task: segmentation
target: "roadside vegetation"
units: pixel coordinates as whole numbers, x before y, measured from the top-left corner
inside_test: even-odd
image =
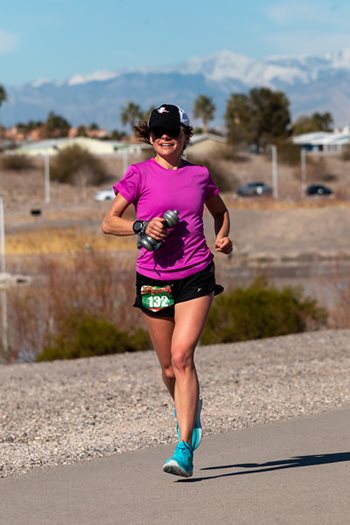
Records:
[[[92,253],[77,254],[64,261],[49,257],[43,258],[40,269],[41,285],[33,284],[23,288],[13,289],[9,295],[10,324],[12,328],[10,345],[12,350],[12,360],[27,361],[77,358],[150,349],[151,345],[142,323],[138,310],[132,307],[134,296],[134,274],[128,262],[122,262],[110,253]],[[276,288],[261,277],[245,288],[238,288],[217,298],[214,304],[201,340],[201,344],[225,343],[270,337],[319,329],[326,326],[327,312],[312,299],[305,297],[302,288]]]
[[[0,168],[4,170],[12,171],[16,171],[18,172],[23,171],[30,170],[34,168],[34,164],[33,160],[30,156],[22,154],[10,153],[12,154],[4,154],[0,156]]]
[[[53,160],[51,174],[52,180],[65,184],[80,185],[98,185],[104,183],[111,178],[102,160],[77,144],[59,150]]]
[[[36,357],[36,361],[48,361],[60,359],[72,359],[144,350],[150,347],[148,336],[145,330],[139,329],[133,333],[129,333],[116,327],[112,322],[98,316],[87,313],[83,310],[74,310],[68,313],[63,318],[59,320],[57,333],[53,336],[51,344],[44,347],[42,351]]]
[[[318,306],[316,300],[305,297],[302,288],[290,287],[279,289],[269,283],[265,278],[259,277],[246,288],[237,288],[231,292],[226,293],[216,299],[212,308],[201,340],[201,344],[210,344],[225,343],[267,338],[319,329],[326,327],[327,315],[326,310]]]
[[[11,358],[15,361],[32,361],[36,359],[62,359],[140,350],[150,346],[145,331],[141,329],[137,311],[132,306],[134,289],[129,259],[117,258],[112,252],[92,252],[74,253],[64,257],[42,256],[36,271],[40,277],[31,284],[11,289],[8,294]]]

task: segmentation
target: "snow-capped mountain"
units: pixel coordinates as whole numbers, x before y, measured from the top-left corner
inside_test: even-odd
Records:
[[[276,82],[283,82],[287,84],[302,82],[307,83],[315,80],[324,71],[338,70],[342,69],[350,71],[350,49],[336,54],[329,54],[324,57],[304,56],[272,56],[260,60],[254,59],[228,51],[219,52],[204,58],[193,58],[181,66],[184,72],[191,74],[203,74],[207,79],[220,82],[230,79],[237,79],[250,86],[265,85],[274,86]]]
[[[204,57],[194,57],[183,63],[156,68],[128,69],[113,71],[99,71],[86,75],[77,74],[65,81],[51,81],[43,79],[18,87],[5,87],[9,95],[9,101],[1,107],[1,121],[7,126],[20,121],[43,120],[51,110],[63,115],[74,125],[95,122],[110,129],[121,128],[120,113],[122,106],[129,101],[137,102],[144,110],[163,102],[178,103],[191,112],[195,98],[200,94],[212,97],[217,108],[215,125],[222,125],[226,102],[231,93],[246,92],[253,87],[265,86],[284,91],[291,102],[291,110],[293,117],[318,111],[329,111],[333,114],[335,122],[339,127],[350,123],[350,48],[338,53],[330,53],[324,56],[272,56],[259,60],[227,51],[223,51]]]

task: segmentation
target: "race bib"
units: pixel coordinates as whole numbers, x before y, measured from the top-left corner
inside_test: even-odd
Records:
[[[161,309],[169,307],[174,305],[174,301],[170,285],[158,286],[143,285],[141,288],[142,305],[146,308],[154,312],[160,311]]]

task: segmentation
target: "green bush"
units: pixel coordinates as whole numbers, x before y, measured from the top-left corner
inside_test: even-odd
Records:
[[[8,155],[2,155],[0,161],[1,159],[1,167],[6,170],[17,171],[22,171],[32,169],[34,165],[32,158],[27,155],[13,153]]]
[[[35,360],[40,361],[49,361],[59,359],[71,359],[111,354],[144,350],[150,347],[148,337],[146,332],[139,329],[133,334],[129,334],[116,328],[110,321],[103,319],[81,311],[76,311],[63,319],[60,324],[58,332],[55,336],[52,344],[45,347]]]
[[[216,299],[211,311],[201,339],[201,344],[210,344],[242,341],[272,337],[318,329],[324,325],[327,319],[327,312],[322,308],[318,306],[315,300],[308,298],[304,298],[302,289],[294,287],[286,287],[282,289],[278,289],[268,283],[265,279],[260,277],[246,288],[238,288],[229,293],[224,294]]]
[[[92,154],[87,150],[76,144],[60,150],[52,162],[51,173],[51,178],[59,182],[80,185],[83,183],[87,185],[99,185],[109,180],[109,175],[104,164],[99,158]]]

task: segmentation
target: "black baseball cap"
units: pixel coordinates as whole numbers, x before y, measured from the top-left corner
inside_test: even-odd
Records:
[[[186,113],[183,109],[176,105],[164,104],[152,110],[148,121],[148,125],[149,129],[155,128],[176,129],[182,125],[187,127],[191,127],[190,119]]]

